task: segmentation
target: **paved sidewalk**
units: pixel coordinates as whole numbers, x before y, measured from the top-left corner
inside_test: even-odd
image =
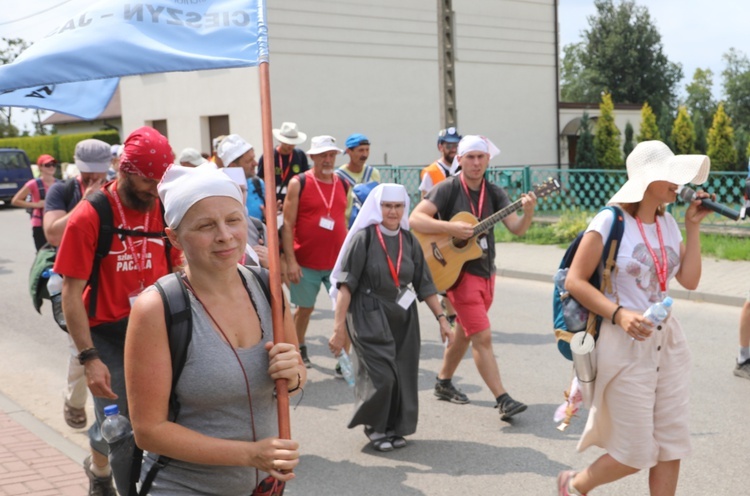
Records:
[[[85,451],[47,426],[0,393],[0,496],[23,495],[46,496],[82,496],[88,494],[88,480],[83,472],[81,462],[86,455]]]
[[[669,295],[678,298],[740,307],[744,302],[750,287],[750,262],[729,261],[704,258],[701,280],[697,289],[693,291],[686,290],[674,280]],[[534,245],[519,243],[497,243],[496,263],[499,276],[538,280],[551,283],[565,250],[555,245]],[[750,240],[747,248],[750,250]]]
[[[80,465],[87,452],[41,422],[0,393],[0,496],[32,494],[36,496],[81,496],[87,494],[88,482]],[[750,262],[731,262],[704,258],[702,279],[697,290],[689,292],[675,283],[670,293],[673,297],[722,304],[738,307],[745,301],[745,296],[750,286]],[[555,246],[528,245],[520,243],[503,243],[498,245],[496,261],[499,276],[504,277],[538,280],[551,283],[552,277],[565,250]]]

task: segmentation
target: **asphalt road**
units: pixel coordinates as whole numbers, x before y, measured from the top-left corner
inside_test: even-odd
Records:
[[[494,344],[504,382],[512,395],[530,406],[511,423],[500,421],[491,395],[479,376],[469,353],[463,361],[454,380],[472,400],[467,406],[438,401],[431,392],[443,351],[437,327],[425,304],[420,307],[423,343],[420,366],[420,417],[418,430],[405,449],[380,454],[369,447],[361,429],[346,429],[352,406],[351,389],[333,377],[334,358],[329,355],[326,344],[334,317],[328,299],[321,294],[307,335],[313,365],[303,399],[292,412],[292,436],[301,442],[302,458],[295,481],[288,485],[287,495],[363,495],[386,494],[413,495],[495,494],[512,495],[556,495],[555,476],[562,469],[583,467],[601,454],[596,448],[577,454],[575,447],[586,417],[576,418],[565,433],[558,431],[552,417],[570,378],[571,366],[556,352],[551,331],[550,283],[503,278],[497,280],[495,303],[491,311]],[[693,352],[692,427],[693,455],[683,462],[678,495],[750,495],[750,463],[747,446],[750,441],[750,382],[736,378],[731,373],[736,344],[738,308],[677,300],[674,311],[683,323]],[[78,446],[88,445],[84,432],[69,429],[62,420],[62,395],[66,366],[66,338],[53,324],[48,302],[39,316],[34,312],[28,293],[27,273],[34,253],[26,212],[0,208],[0,348],[0,391]],[[596,494],[613,495],[647,494],[647,474],[641,473],[599,490]]]

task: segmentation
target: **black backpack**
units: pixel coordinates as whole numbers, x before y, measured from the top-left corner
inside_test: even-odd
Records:
[[[172,383],[169,401],[169,414],[168,419],[173,422],[177,419],[180,409],[180,403],[176,395],[175,390],[186,361],[188,348],[192,338],[192,314],[189,295],[179,273],[173,273],[162,277],[154,284],[160,294],[163,303],[172,365]],[[143,451],[133,443],[134,447],[132,457],[128,496],[144,495],[148,493],[158,472],[170,462],[171,458],[160,455],[147,474],[139,492],[136,487],[140,477],[143,455]],[[258,282],[269,304],[271,301],[268,270],[253,266],[239,266],[239,270],[247,291],[250,295],[249,280],[254,277]]]
[[[39,192],[40,200],[41,201],[45,200],[46,193],[43,181],[41,178],[36,178],[35,181]],[[34,208],[26,208],[26,212],[31,216],[33,216]],[[29,193],[26,198],[26,202],[31,202],[32,198],[31,193]]]
[[[110,203],[103,190],[99,190],[86,199],[95,208],[100,220],[100,224],[96,250],[88,285],[91,287],[88,313],[89,317],[94,317],[96,312],[100,266],[102,260],[108,255],[114,234],[118,234],[122,240],[125,236],[163,239],[168,266],[170,271],[173,267],[171,256],[171,243],[163,230],[156,232],[138,231],[118,228],[114,227],[113,213]],[[164,213],[162,204],[162,218]]]

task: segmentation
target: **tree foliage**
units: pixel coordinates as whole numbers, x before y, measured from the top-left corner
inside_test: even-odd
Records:
[[[677,117],[672,112],[668,105],[664,104],[658,113],[657,123],[659,130],[659,132],[662,137],[663,142],[668,145],[674,153],[674,145],[672,141],[672,130],[674,119]]]
[[[650,105],[646,101],[641,108],[641,117],[640,130],[636,140],[639,142],[653,140],[661,140],[661,136],[659,130],[656,117]]]
[[[0,49],[0,65],[4,65],[13,62],[18,55],[30,45],[22,39],[18,38],[6,38],[4,37],[0,39],[3,45]],[[0,112],[4,118],[4,122],[0,122],[0,138],[5,137],[15,137],[19,135],[19,130],[12,123],[12,107],[1,107]]]
[[[702,116],[695,114],[693,116],[693,121],[695,133],[695,144],[696,152],[702,154],[706,154],[707,146],[707,129],[704,123]]]
[[[682,70],[680,65],[669,61],[663,51],[661,36],[652,21],[646,7],[637,5],[634,0],[620,0],[617,4],[612,0],[595,0],[596,14],[588,18],[589,28],[582,33],[583,41],[563,48],[564,55],[561,74],[561,98],[565,101],[594,101],[593,97],[606,90],[617,103],[642,103],[648,101],[656,109],[675,100],[676,85],[682,78]]]
[[[600,105],[600,114],[597,124],[594,140],[594,147],[598,164],[601,168],[610,169],[618,168],[622,166],[623,162],[620,144],[620,131],[616,126],[614,120],[614,106],[610,93],[604,93]]]
[[[697,68],[694,73],[692,81],[686,85],[686,90],[687,96],[685,102],[689,112],[693,116],[694,120],[699,118],[703,121],[704,129],[711,126],[713,115],[716,111],[717,103],[714,99],[712,94],[713,80],[713,72],[709,69],[705,69]]]
[[[680,106],[672,128],[671,139],[673,143],[675,153],[680,154],[690,154],[695,153],[695,141],[696,139],[694,125],[685,106]]]
[[[628,156],[632,151],[634,147],[634,131],[633,127],[629,121],[628,121],[625,128],[624,133],[625,138],[623,146],[623,155],[626,160]]]
[[[723,81],[723,89],[726,96],[726,111],[732,119],[735,127],[746,131],[750,131],[750,62],[745,54],[737,49],[732,48],[722,56],[726,64],[726,69],[722,71]]]
[[[719,105],[714,117],[712,126],[708,133],[708,137],[707,154],[711,160],[713,170],[731,170],[736,167],[737,154],[734,144],[734,131],[732,125],[732,119],[725,113],[723,101]]]
[[[591,131],[592,123],[587,112],[584,112],[581,120],[576,150],[575,163],[575,168],[597,168],[596,154],[594,148],[594,138]]]

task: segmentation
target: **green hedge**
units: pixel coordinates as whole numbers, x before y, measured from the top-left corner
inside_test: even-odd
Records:
[[[111,144],[116,144],[120,143],[119,132],[112,130],[89,133],[74,134],[25,137],[13,138],[4,138],[0,139],[0,148],[16,148],[23,149],[27,154],[32,163],[36,163],[38,157],[43,154],[49,154],[53,156],[61,163],[68,162],[73,162],[75,147],[78,142],[87,139],[98,139]]]

